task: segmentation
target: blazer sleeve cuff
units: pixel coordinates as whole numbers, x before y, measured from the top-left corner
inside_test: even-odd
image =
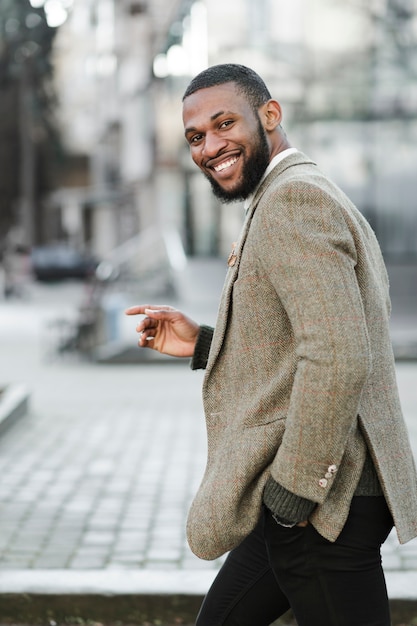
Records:
[[[295,524],[307,520],[316,506],[315,502],[294,494],[286,489],[270,477],[265,486],[263,497],[264,505],[281,521],[287,523]]]
[[[192,370],[205,369],[207,364],[210,349],[214,330],[211,326],[201,325],[198,337],[196,343],[193,357],[192,358],[190,366]]]

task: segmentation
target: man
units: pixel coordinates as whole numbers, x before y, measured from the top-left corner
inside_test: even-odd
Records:
[[[207,469],[189,514],[187,528],[190,547],[199,557],[210,560],[230,551],[204,602],[196,623],[200,626],[267,626],[291,607],[300,626],[390,626],[387,595],[380,559],[380,547],[395,524],[400,543],[417,536],[417,481],[413,458],[399,403],[389,331],[390,310],[387,275],[377,241],[369,225],[344,194],[306,156],[291,147],[281,126],[282,110],[256,72],[240,65],[226,64],[206,69],[190,83],[183,100],[183,121],[192,159],[211,182],[214,193],[223,201],[246,200],[246,215],[240,237],[231,254],[215,330],[199,325],[171,307],[143,305],[130,308],[127,314],[146,314],[137,326],[139,345],[177,356],[192,357],[192,368],[206,368],[203,391],[208,437]]]

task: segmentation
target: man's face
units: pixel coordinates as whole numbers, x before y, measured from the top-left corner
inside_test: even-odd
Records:
[[[226,83],[221,85],[200,90],[185,98],[183,106],[183,119],[186,138],[189,144],[192,158],[211,183],[214,194],[223,202],[228,202],[245,199],[255,190],[267,167],[271,156],[267,136],[259,117],[253,110],[245,95],[239,91],[234,83]]]

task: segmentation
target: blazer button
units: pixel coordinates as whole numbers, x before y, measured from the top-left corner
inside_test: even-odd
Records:
[[[323,478],[319,480],[319,486],[323,488],[326,488],[328,483],[328,480],[325,478]]]
[[[327,479],[331,479],[333,476],[333,474],[329,472],[326,472],[325,477]]]
[[[337,466],[333,464],[328,467],[328,472],[332,474],[334,474],[336,473],[338,468],[337,467]]]

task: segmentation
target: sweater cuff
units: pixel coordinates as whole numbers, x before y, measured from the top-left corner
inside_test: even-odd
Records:
[[[283,522],[296,524],[307,520],[315,508],[316,503],[310,500],[294,494],[286,489],[270,477],[265,486],[263,497],[264,503],[279,520]]]
[[[194,354],[191,361],[191,369],[194,370],[201,369],[205,369],[207,364],[210,349],[214,330],[213,328],[209,326],[201,325],[200,328],[195,347]]]

